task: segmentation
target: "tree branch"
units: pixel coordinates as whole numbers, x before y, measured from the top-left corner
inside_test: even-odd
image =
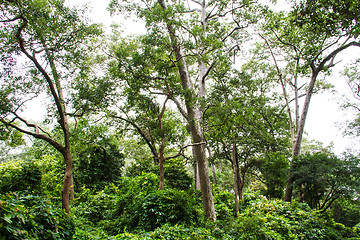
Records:
[[[28,127],[32,127],[35,128],[35,132],[32,132],[24,129],[10,122],[5,121],[4,119],[0,119],[0,122],[7,126],[11,127],[23,133],[34,137],[38,139],[41,139],[47,142],[63,154],[65,149],[62,145],[53,139],[48,136],[43,134],[39,134],[38,127],[37,125],[27,123],[23,118],[22,120]]]

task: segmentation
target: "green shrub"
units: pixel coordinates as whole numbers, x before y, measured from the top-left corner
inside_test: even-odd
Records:
[[[114,235],[124,231],[124,229],[135,229],[138,225],[140,217],[140,211],[144,199],[147,194],[156,190],[158,186],[157,184],[159,179],[158,176],[152,173],[144,173],[139,176],[130,178],[123,177],[116,182],[107,185],[103,190],[99,191],[83,187],[77,195],[73,205],[77,205],[73,212],[80,218],[94,227],[103,229],[107,234]]]
[[[72,220],[63,210],[48,203],[47,199],[37,196],[22,196],[10,193],[1,196],[0,203],[0,237],[7,239],[60,239],[72,239],[74,232],[74,225]]]
[[[128,231],[134,232],[143,230],[150,231],[167,223],[172,225],[179,224],[184,224],[193,225],[199,221],[201,208],[191,193],[181,190],[168,188],[162,191],[158,191],[158,175],[151,173],[142,173],[141,175],[130,178],[122,177],[119,181],[109,185],[100,191],[95,191],[84,187],[77,196],[73,205],[77,205],[74,211],[79,220],[87,223],[91,229],[97,228],[103,230],[109,235],[114,235]]]
[[[61,194],[58,194],[61,192],[63,185],[64,172],[64,168],[63,159],[55,156],[56,155],[44,155],[35,160],[36,166],[40,169],[42,178],[41,181],[41,194],[46,196],[54,201],[55,200],[59,202],[61,201]]]
[[[204,228],[189,227],[184,225],[175,225],[165,224],[151,232],[147,232],[139,234],[123,233],[116,236],[116,239],[127,240],[138,240],[153,239],[176,240],[214,240],[219,238],[211,237],[212,232],[208,229]]]
[[[74,180],[77,185],[81,186],[85,185],[89,187],[101,187],[101,185],[118,180],[121,176],[122,170],[124,163],[124,156],[120,153],[115,145],[104,141],[103,145],[97,145],[91,146],[80,152],[75,170],[76,172]]]
[[[214,203],[215,210],[216,212],[217,220],[224,221],[231,221],[231,219],[234,215],[235,211],[234,199],[234,195],[227,191],[224,191],[217,188],[213,187]],[[201,199],[198,200],[201,201]]]
[[[198,214],[195,207],[196,205],[192,198],[185,192],[180,190],[172,189],[168,189],[166,190],[153,192],[145,196],[142,205],[140,210],[139,208],[140,218],[139,225],[142,229],[149,230],[153,230],[158,227],[166,223],[173,224],[192,224],[197,222],[199,218]]]
[[[237,239],[292,239],[347,239],[355,239],[360,238],[359,231],[334,222],[331,218],[326,215],[311,209],[307,204],[294,202],[289,203],[278,200],[272,200],[259,199],[249,201],[234,224],[229,227],[230,234]]]
[[[335,221],[344,224],[344,225],[349,227],[353,227],[360,222],[360,199],[355,200],[343,198],[339,198],[339,199],[335,201],[335,202],[330,209],[330,210]]]
[[[0,193],[3,193],[19,191],[29,191],[40,190],[41,180],[41,172],[38,166],[32,161],[27,161],[13,160],[0,164]]]
[[[185,190],[189,188],[192,184],[193,180],[186,171],[185,167],[183,162],[177,159],[171,159],[164,162],[164,178],[165,188],[169,187],[172,188],[176,188],[181,190]],[[139,162],[133,164],[126,169],[127,175],[128,177],[132,177],[139,176],[144,173],[153,173],[159,176],[159,165],[155,165],[150,159],[146,159]]]

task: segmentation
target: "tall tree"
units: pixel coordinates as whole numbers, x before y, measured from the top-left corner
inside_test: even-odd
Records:
[[[69,203],[73,187],[73,167],[70,149],[70,132],[68,120],[68,111],[71,107],[69,100],[70,91],[68,89],[72,80],[85,74],[88,69],[88,54],[92,39],[101,33],[98,26],[88,24],[78,11],[71,9],[65,5],[63,0],[45,1],[11,0],[1,2],[0,30],[1,46],[1,63],[4,67],[1,73],[1,99],[5,100],[1,103],[0,120],[2,124],[38,139],[45,141],[62,154],[65,164],[65,174],[62,192],[62,206],[66,212],[70,211]],[[46,94],[48,102],[48,114],[44,121],[54,125],[58,124],[61,134],[60,138],[53,136],[40,126],[24,118],[22,112],[28,102],[33,102]]]
[[[301,144],[303,136],[306,120],[311,98],[321,84],[320,77],[330,73],[330,69],[336,65],[335,58],[341,52],[351,47],[360,46],[359,37],[359,11],[360,3],[352,1],[344,1],[308,0],[297,3],[289,14],[269,12],[268,16],[268,20],[264,26],[266,33],[260,36],[267,48],[267,53],[261,52],[262,56],[270,56],[270,59],[273,63],[282,92],[288,115],[291,130],[292,146],[292,161],[300,155]],[[292,193],[292,185],[293,179],[290,171],[287,183],[284,200],[290,201]],[[289,93],[289,89],[294,92],[291,97]],[[304,102],[300,102],[300,97],[304,97]],[[294,112],[291,106],[292,102],[294,103]]]
[[[235,70],[231,72],[226,70],[222,73],[218,71],[214,77],[220,79],[212,85],[213,89],[208,99],[210,104],[204,115],[207,129],[206,136],[212,146],[221,145],[214,149],[221,149],[227,158],[232,163],[233,169],[234,188],[235,198],[235,208],[238,212],[238,200],[242,198],[243,189],[245,185],[245,179],[250,172],[254,172],[256,165],[264,155],[276,152],[288,152],[288,132],[286,122],[286,116],[282,111],[282,107],[277,104],[277,99],[272,96],[271,89],[274,83],[265,78],[266,75],[259,73],[263,70],[266,70],[255,64],[245,64],[241,72]]]
[[[206,157],[202,115],[204,110],[203,101],[206,96],[206,83],[210,78],[211,72],[218,67],[229,61],[229,56],[238,49],[241,40],[240,31],[249,24],[250,13],[252,4],[247,1],[232,2],[227,0],[223,1],[168,1],[160,0],[156,1],[144,0],[136,3],[126,4],[126,1],[112,1],[111,5],[112,9],[133,9],[146,22],[150,44],[156,46],[157,51],[161,51],[167,57],[160,60],[156,67],[162,66],[162,71],[155,69],[151,72],[147,72],[148,79],[163,77],[165,69],[172,69],[171,88],[169,99],[176,105],[187,121],[193,142],[193,154],[198,166],[203,205],[207,217],[216,221],[215,212]]]

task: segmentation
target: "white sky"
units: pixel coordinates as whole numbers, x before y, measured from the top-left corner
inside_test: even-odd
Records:
[[[339,93],[332,94],[328,93],[324,93],[314,96],[311,101],[308,116],[306,121],[305,130],[308,134],[306,138],[320,141],[327,145],[334,141],[334,152],[338,154],[342,153],[347,147],[356,146],[353,141],[350,140],[343,137],[336,124],[343,122],[348,119],[352,119],[352,115],[340,109],[339,104],[339,100],[343,94],[351,99],[351,93],[345,81],[345,79],[338,74],[334,74],[334,76],[326,80],[335,85],[336,89]],[[144,26],[140,23],[133,23],[129,20],[125,20],[120,16],[112,18],[106,9],[110,1],[111,0],[90,0],[86,1],[80,0],[66,0],[72,5],[83,5],[88,2],[91,10],[90,13],[90,17],[95,22],[102,22],[105,26],[109,26],[112,22],[124,24],[125,34],[135,34],[140,32],[144,32]],[[355,52],[348,52],[341,57],[346,59],[350,56],[360,56],[360,51]],[[280,7],[284,9],[284,5],[280,4]],[[336,70],[335,73],[340,71]]]

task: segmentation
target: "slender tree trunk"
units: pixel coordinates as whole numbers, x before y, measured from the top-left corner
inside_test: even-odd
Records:
[[[161,144],[159,148],[159,154],[160,158],[159,159],[159,163],[160,177],[159,190],[163,190],[164,188],[164,165],[165,159],[164,155],[165,141],[165,135],[164,137],[163,135]],[[162,123],[160,126],[162,127]]]
[[[238,215],[239,211],[239,202],[238,193],[239,187],[238,182],[239,184],[239,177],[238,179],[239,174],[238,173],[239,171],[237,162],[237,158],[236,145],[235,140],[232,145],[232,156],[233,174],[234,192],[234,197],[235,211],[235,215]]]
[[[318,70],[313,72],[309,85],[303,107],[302,113],[300,119],[298,127],[297,125],[296,138],[295,143],[293,147],[291,164],[289,173],[286,185],[284,200],[290,202],[292,197],[293,187],[293,183],[294,179],[292,173],[292,167],[294,160],[300,156],[301,144],[307,115],[311,99],[317,76],[319,72]]]
[[[193,150],[194,156],[197,161],[200,184],[200,190],[201,188],[203,207],[207,218],[211,219],[216,222],[216,217],[214,205],[212,192],[209,174],[204,144],[199,144],[194,146],[193,145]],[[200,131],[200,135],[198,129],[194,129],[194,125],[190,127],[192,136],[194,143],[204,143],[202,131]]]
[[[212,173],[214,181],[214,185],[215,183],[217,186],[218,183],[216,171],[216,168],[214,162],[211,162]]]
[[[164,168],[163,163],[164,165],[164,160],[162,157],[159,162],[160,176],[159,190],[163,190],[164,188]]]
[[[193,165],[194,172],[194,176],[195,186],[196,190],[201,190],[200,185],[200,181],[198,167],[197,161],[195,161]],[[195,154],[193,151],[193,156],[195,156]]]
[[[213,157],[213,155],[209,147],[207,148],[209,155],[209,156],[211,160],[210,165],[211,163],[211,167],[213,178],[213,180],[215,184],[218,184],[217,178],[216,169]]]

